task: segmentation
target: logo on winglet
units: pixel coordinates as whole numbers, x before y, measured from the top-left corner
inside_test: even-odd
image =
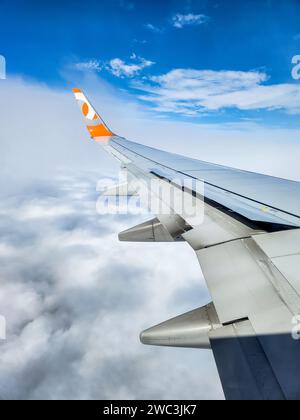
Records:
[[[110,131],[106,125],[93,107],[88,100],[82,91],[78,88],[73,88],[73,92],[77,101],[78,101],[81,111],[84,117],[87,121],[87,128],[91,137],[94,139],[100,139],[104,137],[111,137],[115,134]]]

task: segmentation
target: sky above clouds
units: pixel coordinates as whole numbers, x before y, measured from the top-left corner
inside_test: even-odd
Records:
[[[9,72],[36,78],[50,85],[68,87],[62,69],[73,68],[83,72],[94,71],[114,86],[127,91],[139,102],[149,109],[176,119],[191,116],[199,122],[210,123],[241,120],[245,118],[262,118],[268,124],[280,124],[299,125],[299,84],[291,78],[292,56],[299,54],[299,22],[300,5],[297,0],[252,0],[242,2],[206,0],[165,0],[157,6],[149,1],[109,0],[81,2],[77,1],[72,2],[72,7],[65,7],[57,0],[51,2],[25,1],[19,0],[17,10],[8,0],[2,0],[1,5],[0,28],[1,52],[7,59]]]
[[[140,218],[129,216],[103,218],[96,214],[96,182],[107,177],[117,178],[119,166],[89,139],[70,89],[75,86],[82,87],[112,130],[132,140],[196,158],[300,181],[299,155],[300,151],[300,83],[291,78],[291,58],[300,53],[300,3],[295,0],[220,1],[208,0],[165,0],[156,8],[153,1],[115,0],[72,2],[72,8],[56,0],[41,3],[35,0],[11,2],[2,0],[0,19],[0,55],[6,56],[7,80],[0,80],[0,314],[7,316],[8,339],[0,344],[0,398],[224,398],[210,352],[148,348],[139,343],[138,337],[141,330],[169,318],[207,303],[209,296],[195,256],[185,244],[168,245],[124,244],[117,242],[117,233],[140,222]],[[137,262],[136,255],[144,255]]]

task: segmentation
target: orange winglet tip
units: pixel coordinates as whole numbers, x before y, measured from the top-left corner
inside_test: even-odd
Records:
[[[92,138],[99,137],[104,137],[108,136],[109,137],[113,136],[113,133],[109,130],[108,130],[104,124],[98,124],[100,125],[91,126],[87,126],[87,128]]]
[[[98,139],[102,137],[113,137],[114,133],[108,128],[102,119],[90,103],[80,88],[73,88],[72,90],[75,95],[75,97],[79,104],[82,113],[85,119],[86,124],[91,138],[95,139],[96,138]]]

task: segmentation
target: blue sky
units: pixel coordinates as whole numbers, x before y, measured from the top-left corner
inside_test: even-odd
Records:
[[[300,2],[296,0],[247,0],[240,2],[229,0],[166,0],[158,2],[135,0],[115,0],[62,2],[58,1],[18,1],[12,2],[4,0],[1,4],[0,29],[0,53],[6,57],[8,74],[18,74],[62,88],[69,88],[70,78],[66,81],[66,70],[76,70],[78,74],[71,79],[80,83],[83,73],[94,71],[102,78],[114,86],[127,91],[148,110],[176,119],[192,117],[195,121],[214,122],[254,120],[262,120],[266,123],[298,126],[300,103],[300,84],[291,78],[291,58],[300,53]]]

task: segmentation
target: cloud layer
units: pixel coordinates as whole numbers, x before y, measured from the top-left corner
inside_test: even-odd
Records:
[[[139,344],[138,335],[141,330],[167,318],[206,302],[207,296],[196,260],[187,246],[126,245],[118,242],[117,232],[139,221],[130,216],[118,218],[97,216],[95,209],[96,195],[95,188],[97,177],[81,174],[78,176],[60,176],[51,183],[43,183],[38,194],[36,188],[1,204],[0,241],[1,285],[0,310],[7,320],[7,341],[0,344],[0,397],[10,399],[61,399],[192,398],[221,398],[222,394],[212,356],[209,352],[148,348]],[[185,261],[191,258],[191,262],[187,267]],[[142,260],[135,257],[143,254]]]

